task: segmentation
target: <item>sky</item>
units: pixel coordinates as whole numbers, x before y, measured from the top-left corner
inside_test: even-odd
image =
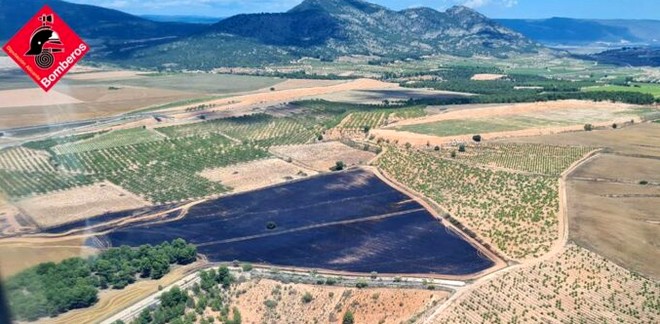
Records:
[[[443,10],[457,4],[464,5],[475,9],[492,18],[527,18],[531,19],[557,17],[612,19],[655,19],[660,20],[660,0],[366,0],[397,10],[422,6]],[[303,0],[251,0],[247,1],[235,0],[65,0],[70,2],[90,4],[121,10],[134,14],[177,15],[194,15],[216,17],[226,17],[241,13],[274,12],[283,12],[297,5]]]

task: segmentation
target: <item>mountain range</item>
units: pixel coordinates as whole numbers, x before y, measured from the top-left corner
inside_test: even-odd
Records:
[[[656,20],[605,20],[560,18],[531,20],[523,19],[496,19],[497,22],[530,38],[549,46],[566,45],[589,45],[597,43],[614,46],[623,46],[627,44],[648,45],[660,45],[660,21]]]
[[[605,21],[556,18],[541,20],[492,20],[467,7],[455,6],[443,12],[421,7],[396,11],[361,0],[306,0],[284,13],[241,14],[214,22],[208,18],[178,16],[169,18],[159,16],[139,17],[119,11],[96,6],[75,4],[59,0],[0,0],[0,40],[8,39],[42,6],[47,3],[81,36],[92,46],[91,60],[132,67],[208,70],[218,67],[278,65],[308,56],[329,61],[341,56],[360,55],[394,59],[418,58],[426,55],[445,54],[460,56],[484,55],[500,57],[536,52],[542,48],[542,44],[584,44],[600,42],[621,43],[654,43],[660,32],[660,21]]]
[[[47,3],[84,38],[92,45],[93,52],[90,58],[141,67],[171,67],[183,69],[210,69],[220,66],[251,66],[286,62],[303,57],[330,59],[345,55],[369,55],[390,58],[413,58],[435,54],[504,56],[517,53],[537,51],[539,47],[536,43],[469,8],[458,6],[442,12],[427,8],[418,8],[395,11],[361,0],[306,0],[288,11],[281,13],[245,14],[230,17],[210,25],[155,21],[100,7],[74,4],[56,0],[0,0],[0,18],[3,22],[0,39],[8,39],[40,6]]]

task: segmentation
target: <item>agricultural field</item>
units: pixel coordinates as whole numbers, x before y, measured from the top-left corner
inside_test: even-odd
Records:
[[[478,144],[468,145],[465,152],[456,155],[455,160],[495,167],[553,176],[558,176],[572,164],[577,161],[590,152],[595,148],[578,146],[562,146],[535,144],[513,143],[502,144],[491,143]],[[442,152],[438,154],[446,156],[447,152]]]
[[[405,107],[407,108],[385,109],[380,109],[372,111],[362,111],[350,113],[336,128],[342,131],[349,131],[364,132],[364,130],[373,129],[379,127],[386,126],[391,123],[401,120],[422,117],[426,115],[426,113],[423,107]]]
[[[102,182],[87,186],[65,190],[50,194],[32,197],[18,201],[16,205],[28,214],[35,223],[42,229],[86,219],[95,216],[113,212],[140,208],[149,206],[148,202],[129,192],[108,182]]]
[[[374,153],[368,151],[360,150],[350,147],[339,142],[324,142],[315,144],[286,146],[273,147],[269,150],[274,154],[290,160],[295,163],[299,163],[317,171],[326,172],[339,161],[343,162],[346,167],[350,167],[366,163],[376,156]]]
[[[295,165],[276,158],[272,158],[250,162],[237,164],[226,167],[206,169],[199,174],[210,181],[218,182],[228,187],[233,193],[248,191],[273,185],[288,181],[300,179],[317,174],[317,172],[299,167]]]
[[[48,153],[23,147],[15,147],[0,151],[0,169],[12,171],[47,172],[52,172],[56,170],[49,162],[50,155]]]
[[[417,100],[424,99],[439,99],[458,98],[470,96],[469,94],[454,92],[423,89],[415,89],[399,87],[394,87],[390,89],[378,90],[356,90],[340,92],[326,95],[316,96],[313,99],[318,99],[349,104],[376,105],[387,103],[405,102],[411,99]]]
[[[547,322],[570,323],[603,323],[607,322],[630,323],[657,323],[660,319],[660,283],[645,278],[622,268],[602,257],[581,247],[570,245],[561,254],[549,260],[529,266],[513,269],[492,280],[483,283],[457,300],[444,312],[434,319],[433,323],[543,323]]]
[[[660,252],[657,248],[660,243],[660,234],[657,227],[660,222],[660,214],[656,211],[660,203],[660,161],[651,158],[635,157],[610,154],[602,154],[590,160],[570,175],[567,187],[568,193],[568,208],[570,236],[576,243],[602,255],[616,263],[631,270],[656,279],[660,278]]]
[[[220,119],[205,122],[186,125],[160,128],[156,130],[170,137],[183,137],[195,135],[220,134],[241,142],[248,142],[263,147],[269,147],[275,145],[282,145],[301,144],[309,142],[314,138],[315,133],[313,129],[291,118],[279,118],[264,114],[258,114],[239,117]]]
[[[370,171],[357,169],[344,172],[337,172],[241,194],[209,200],[191,207],[185,218],[164,222],[155,222],[136,225],[128,225],[101,236],[99,240],[112,246],[152,244],[179,237],[189,240],[212,262],[227,262],[237,260],[279,267],[294,267],[365,273],[409,273],[451,276],[471,276],[493,267],[496,263],[462,237],[449,230],[417,201],[387,184]]]
[[[522,174],[515,172],[495,171],[482,167],[468,166],[462,163],[436,157],[431,153],[390,147],[377,160],[376,165],[387,174],[406,186],[420,193],[438,203],[455,218],[489,244],[510,257],[516,259],[525,259],[538,257],[549,251],[558,237],[558,213],[559,209],[558,182],[555,177]]]
[[[660,84],[640,83],[635,83],[630,86],[605,85],[601,86],[588,87],[583,89],[583,91],[611,91],[634,92],[645,93],[650,94],[656,97],[656,98],[660,98]]]
[[[581,109],[560,109],[539,112],[539,111],[522,114],[502,116],[491,116],[487,118],[457,119],[395,127],[398,130],[441,137],[461,135],[497,133],[530,129],[537,129],[572,126],[574,125],[581,126],[585,124],[620,123],[649,118],[656,115],[660,115],[660,110],[652,108],[627,108],[616,110],[606,110],[595,107],[591,108],[585,107]]]
[[[434,306],[443,302],[448,296],[448,292],[410,289],[389,289],[385,288],[371,289],[362,289],[293,283],[281,283],[277,281],[262,279],[257,279],[238,284],[233,290],[243,292],[231,301],[230,306],[239,308],[243,321],[247,323],[338,323],[346,311],[351,310],[357,323],[371,323],[394,324],[403,323]],[[303,301],[303,296],[311,296],[311,300],[307,302]],[[274,307],[265,307],[266,303]]]
[[[58,145],[51,148],[54,153],[60,155],[84,152],[118,147],[138,144],[159,141],[164,139],[165,137],[161,134],[148,129],[140,128],[132,128],[134,129],[118,130],[102,134],[86,140]]]

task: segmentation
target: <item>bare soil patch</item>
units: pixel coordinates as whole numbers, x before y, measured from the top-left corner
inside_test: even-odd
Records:
[[[317,174],[317,172],[299,167],[295,165],[276,158],[271,159],[261,160],[226,167],[204,170],[200,175],[212,181],[220,182],[224,185],[231,187],[234,192],[244,192],[293,180],[304,178],[308,176]]]
[[[326,142],[316,144],[285,146],[275,147],[271,148],[271,152],[277,155],[289,158],[295,163],[299,163],[314,170],[325,172],[335,165],[337,161],[343,161],[347,167],[366,163],[375,157],[375,154],[367,151],[358,150],[338,142]]]
[[[500,74],[476,74],[471,77],[471,80],[480,81],[488,81],[499,80],[505,77],[506,77],[506,75]]]
[[[271,280],[254,280],[240,284],[235,290],[241,292],[232,301],[231,306],[239,309],[244,323],[341,323],[342,318],[346,311],[350,310],[354,313],[355,323],[389,323],[396,324],[404,322],[447,299],[448,293],[443,291],[438,291],[403,289],[362,289],[339,287],[298,284],[285,284]],[[309,303],[302,302],[303,297],[307,292],[312,298]],[[270,307],[265,304],[270,300],[270,304],[275,306]]]
[[[68,223],[99,215],[106,213],[139,208],[151,205],[147,201],[109,182],[106,181],[89,186],[76,188],[45,195],[33,197],[17,202],[17,206],[26,212],[40,227],[45,228]]]

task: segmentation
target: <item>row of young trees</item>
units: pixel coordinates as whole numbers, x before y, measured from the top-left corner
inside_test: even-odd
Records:
[[[196,260],[197,252],[196,248],[181,238],[155,246],[145,245],[138,248],[123,247],[107,249],[96,256],[85,259],[78,257],[65,260],[59,263],[44,263],[24,271],[8,279],[6,287],[14,319],[24,321],[33,321],[42,317],[53,316],[75,309],[88,307],[97,303],[99,289],[121,289],[136,281],[138,277],[156,279],[160,278],[168,272],[171,264],[189,264]]]

